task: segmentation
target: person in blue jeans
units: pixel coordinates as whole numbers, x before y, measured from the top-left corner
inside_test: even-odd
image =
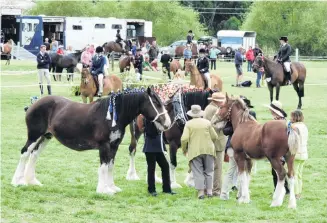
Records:
[[[256,87],[259,88],[261,87],[260,82],[261,79],[264,72],[264,68],[260,68],[257,72]]]

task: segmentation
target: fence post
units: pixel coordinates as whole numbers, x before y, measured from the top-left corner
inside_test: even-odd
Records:
[[[295,59],[297,63],[299,60],[299,52],[297,47],[295,51],[295,56],[296,58]]]

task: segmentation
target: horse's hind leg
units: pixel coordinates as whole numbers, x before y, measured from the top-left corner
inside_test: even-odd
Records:
[[[135,157],[137,144],[138,140],[141,135],[141,133],[136,124],[136,120],[133,120],[132,124],[131,122],[130,124],[131,142],[129,148],[130,159],[129,166],[126,177],[126,180],[138,180],[140,179],[138,175],[137,174],[135,166]]]
[[[281,206],[283,202],[284,197],[286,193],[285,187],[284,186],[285,182],[286,172],[280,161],[280,157],[276,158],[270,158],[270,161],[273,168],[276,171],[278,179],[277,185],[275,191],[273,195],[273,199],[272,203],[270,207],[272,207]]]
[[[290,196],[289,201],[288,208],[296,208],[296,203],[295,190],[295,186],[294,169],[294,161],[295,155],[291,155],[289,151],[286,156],[286,163],[287,161],[289,184]]]
[[[41,138],[38,145],[31,153],[30,158],[26,166],[25,173],[25,180],[27,184],[32,185],[42,185],[36,178],[35,173],[36,163],[37,159],[42,151],[43,151],[47,144],[51,139],[52,138],[52,134],[48,133],[41,137]]]
[[[270,102],[274,101],[273,100],[273,86],[270,82],[268,85],[268,87],[270,94]]]
[[[277,83],[276,86],[276,100],[279,101],[280,87],[279,83]]]

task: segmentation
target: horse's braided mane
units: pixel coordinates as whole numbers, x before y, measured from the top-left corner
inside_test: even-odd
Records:
[[[251,120],[257,122],[257,121],[250,113],[250,111],[243,99],[238,96],[232,96],[232,97],[228,99],[233,102],[231,104],[235,103],[234,102],[239,105],[240,105],[242,110],[239,111],[239,115],[241,116],[239,123],[241,123],[246,122]]]
[[[200,105],[202,109],[206,109],[204,108],[209,104],[208,97],[210,96],[210,92],[208,91],[192,91],[183,93],[184,95],[184,102],[187,109],[190,109],[192,105],[196,105],[194,104]]]
[[[138,92],[118,93],[114,93],[105,98],[101,99],[98,99],[96,102],[98,105],[97,109],[98,115],[103,116],[105,117],[107,113],[110,103],[114,106],[117,117],[117,121],[121,115],[123,118],[127,120],[131,118],[130,116],[134,114],[139,109],[140,101],[144,99],[144,95],[145,93],[144,91],[140,91]],[[155,93],[155,97],[157,97],[156,95]]]

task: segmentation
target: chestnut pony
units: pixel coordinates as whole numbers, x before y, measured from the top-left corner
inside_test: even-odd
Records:
[[[286,162],[287,160],[289,183],[290,193],[289,208],[296,208],[296,201],[294,189],[294,170],[293,168],[295,155],[300,145],[300,139],[296,129],[288,128],[285,121],[269,121],[264,124],[260,124],[249,114],[249,110],[241,98],[229,98],[226,93],[226,102],[222,105],[218,111],[218,113],[212,121],[213,125],[217,123],[221,128],[223,121],[231,121],[234,131],[231,141],[232,148],[234,149],[234,157],[238,167],[240,186],[238,193],[238,203],[249,203],[250,201],[249,187],[252,164],[251,159],[259,159],[267,157],[278,176],[278,182],[273,196],[274,197],[270,207],[281,206],[286,192],[284,186],[286,172],[279,159],[286,154]]]

